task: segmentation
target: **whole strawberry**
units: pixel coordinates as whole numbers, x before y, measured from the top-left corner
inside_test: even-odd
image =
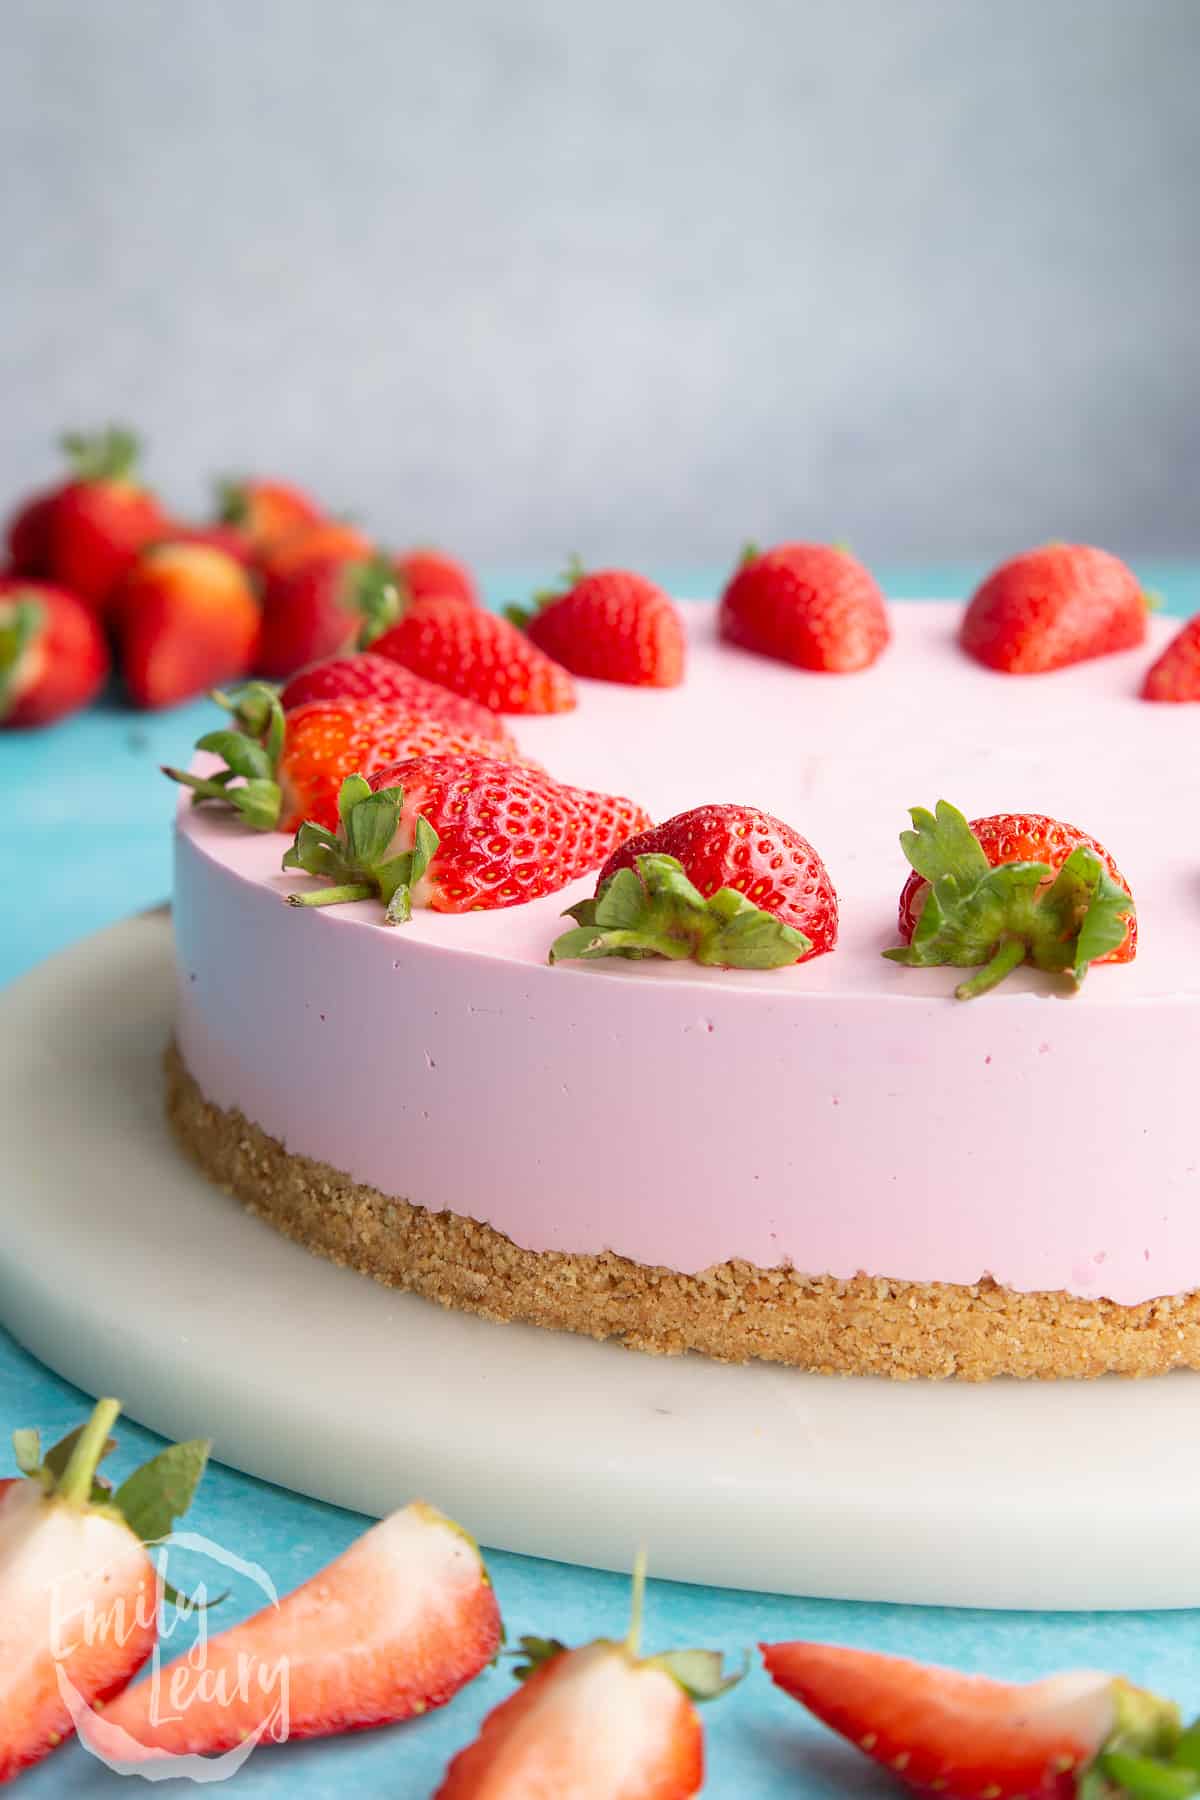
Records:
[[[392,561],[404,593],[413,601],[434,596],[457,598],[468,604],[478,604],[478,592],[473,576],[463,563],[445,553],[433,548],[416,548],[397,554]]]
[[[394,625],[371,644],[374,653],[395,660],[416,673],[499,713],[542,714],[569,711],[577,704],[571,674],[532,644],[510,621],[454,598],[433,597],[411,603]]]
[[[34,494],[21,503],[8,522],[6,533],[9,562],[12,574],[38,579],[46,577],[49,571],[51,548],[51,532],[54,509],[63,484],[55,488]]]
[[[320,906],[377,897],[385,903],[387,924],[404,923],[416,905],[453,913],[509,907],[555,892],[606,854],[632,828],[644,823],[647,816],[631,801],[561,785],[539,769],[468,757],[434,755],[383,767],[368,780],[353,774],[341,785],[337,834],[315,824],[302,825],[283,865],[333,883],[332,887],[288,896],[294,906]]]
[[[236,529],[248,543],[255,554],[262,555],[296,529],[318,523],[323,517],[322,510],[308,494],[294,484],[265,478],[232,478],[218,483],[218,517],[221,524]]]
[[[683,681],[685,661],[685,631],[679,611],[664,592],[640,575],[622,570],[605,570],[587,573],[578,565],[570,566],[564,590],[537,595],[535,609],[509,608],[508,616],[541,650],[578,676],[632,685],[673,688]]]
[[[1200,614],[1187,622],[1172,639],[1146,675],[1142,691],[1142,698],[1157,702],[1180,703],[1200,701]]]
[[[239,679],[251,669],[259,632],[259,607],[246,571],[232,558],[207,545],[166,543],[146,551],[129,572],[115,604],[120,663],[128,693],[135,706],[151,710],[172,705],[223,682]]]
[[[964,614],[960,630],[961,645],[974,659],[996,670],[1018,674],[1042,673],[1136,646],[1145,638],[1148,602],[1135,576],[1122,562],[1105,551],[1084,545],[1052,544],[1022,554],[997,567],[977,589]]]
[[[250,568],[255,560],[253,548],[248,538],[235,526],[220,523],[204,525],[191,524],[175,520],[163,534],[161,541],[176,544],[197,544],[220,550],[244,566]]]
[[[333,560],[365,561],[375,553],[375,546],[367,534],[346,520],[319,520],[298,524],[267,543],[259,554],[258,560],[265,591],[269,596],[272,584],[286,580],[303,567]]]
[[[398,617],[401,595],[391,566],[386,557],[358,558],[332,557],[303,564],[288,575],[278,576],[267,584],[263,597],[262,624],[256,660],[258,673],[273,679],[284,679],[313,661],[343,653],[372,641]]]
[[[956,989],[957,998],[967,999],[986,993],[1021,963],[1069,976],[1078,987],[1092,963],[1129,962],[1136,955],[1137,929],[1134,903],[1129,888],[1107,849],[1074,827],[1042,815],[998,814],[969,823],[957,809],[941,800],[933,813],[923,808],[911,809],[913,829],[901,833],[901,845],[912,867],[899,901],[899,932],[905,943],[884,953],[891,960],[913,967],[947,965],[980,968],[980,973]]]
[[[74,477],[58,491],[48,518],[46,571],[49,578],[102,611],[107,612],[122,581],[143,548],[163,537],[170,525],[157,499],[141,483],[137,475],[138,441],[130,432],[114,428],[95,436],[69,435],[62,443],[74,466]]]
[[[438,717],[477,736],[487,737],[510,746],[513,742],[501,719],[494,712],[408,670],[395,661],[367,652],[319,660],[290,678],[279,697],[285,712],[315,699],[357,698],[402,703],[415,713]]]
[[[885,598],[870,572],[845,549],[825,544],[790,543],[762,552],[750,547],[722,595],[718,628],[726,642],[811,671],[843,673],[861,670],[874,662],[889,642],[890,633]]]
[[[685,958],[718,967],[771,968],[786,966],[833,949],[837,941],[838,909],[836,893],[823,862],[811,845],[788,825],[756,809],[731,805],[710,805],[693,809],[628,839],[615,850],[601,869],[595,896],[569,909],[577,924],[552,945],[550,962],[608,956]]]
[[[110,659],[106,639],[93,610],[66,590],[16,577],[0,579],[0,729],[47,725],[80,709],[96,696],[109,673]]]
[[[433,754],[518,762],[523,760],[514,745],[470,733],[447,720],[416,712],[403,703],[346,697],[327,701],[313,700],[284,714],[270,687],[253,683],[232,703],[235,725],[207,733],[197,741],[196,749],[222,757],[227,768],[207,777],[167,767],[166,775],[191,789],[195,800],[233,808],[248,826],[292,834],[307,820],[335,830],[338,822],[338,795],[344,778],[355,771],[368,776],[381,767]]]

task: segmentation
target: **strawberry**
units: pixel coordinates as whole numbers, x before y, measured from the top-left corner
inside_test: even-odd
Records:
[[[813,671],[843,673],[863,669],[875,661],[889,642],[890,632],[884,595],[868,570],[842,547],[819,544],[789,543],[764,552],[749,546],[721,599],[718,630],[726,642]]]
[[[311,1738],[399,1722],[445,1704],[493,1659],[501,1643],[502,1627],[495,1597],[477,1546],[461,1529],[432,1508],[415,1502],[371,1528],[329,1566],[279,1603],[208,1641],[203,1666],[189,1677],[187,1656],[161,1670],[161,1688],[172,1695],[172,1705],[159,1716],[152,1682],[128,1689],[107,1707],[90,1732],[107,1751],[128,1756],[137,1747],[173,1755],[223,1752],[264,1731],[286,1687],[286,1709],[278,1724],[278,1741]]]
[[[208,732],[197,741],[197,749],[223,757],[227,768],[206,778],[170,767],[162,772],[191,789],[195,803],[210,801],[233,808],[248,825],[261,830],[278,830],[293,834],[305,820],[336,830],[339,789],[346,776],[356,771],[367,776],[383,766],[432,754],[518,762],[523,760],[513,744],[475,735],[444,719],[421,714],[402,703],[345,698],[309,702],[284,715],[270,687],[251,683],[232,705],[237,726]]]
[[[685,663],[685,631],[680,613],[666,594],[640,575],[619,570],[586,572],[575,562],[568,569],[565,588],[536,596],[534,609],[510,608],[507,615],[537,646],[577,676],[641,686],[672,687],[682,683]]]
[[[1142,689],[1142,697],[1152,701],[1177,703],[1200,700],[1200,615],[1196,615],[1179,630],[1147,673]]]
[[[49,571],[53,514],[63,484],[53,489],[36,493],[20,505],[9,521],[7,528],[7,544],[12,573],[34,578],[44,578]]]
[[[75,476],[57,494],[49,521],[47,571],[50,578],[106,613],[122,580],[144,547],[162,538],[169,525],[156,499],[136,478],[137,439],[128,432],[114,428],[96,437],[68,436],[63,443],[75,466]]]
[[[812,846],[789,826],[767,814],[743,806],[711,805],[695,808],[628,839],[611,854],[601,870],[595,896],[568,910],[577,923],[551,946],[550,961],[608,956],[688,958],[720,967],[773,968],[792,964],[835,948],[839,905],[828,871]]]
[[[339,557],[306,563],[288,575],[271,580],[264,593],[261,635],[256,660],[258,672],[270,678],[284,678],[313,661],[364,646],[396,620],[400,609],[400,592],[390,564],[385,557],[347,559]]]
[[[723,1675],[720,1653],[692,1649],[642,1658],[639,1643],[644,1575],[640,1565],[635,1577],[633,1622],[624,1642],[600,1639],[571,1651],[556,1640],[524,1636],[520,1641],[517,1691],[489,1712],[476,1739],[453,1759],[434,1800],[634,1800],[684,1800],[700,1791],[704,1777],[703,1728],[694,1703],[718,1698],[742,1677]]]
[[[497,712],[520,714],[558,713],[575,707],[574,685],[568,672],[536,648],[511,622],[453,597],[434,597],[410,603],[399,621],[373,642],[372,650]]]
[[[1040,673],[1133,647],[1144,641],[1149,602],[1132,572],[1116,557],[1085,545],[1051,544],[1017,556],[996,568],[974,593],[961,622],[960,639],[963,648],[978,661],[993,669],[1016,674]]]
[[[403,590],[412,601],[437,596],[456,598],[473,605],[478,604],[478,591],[470,571],[458,560],[440,551],[430,548],[416,548],[394,556],[394,566]]]
[[[1177,1707],[1120,1679],[1089,1671],[1069,1672],[1027,1684],[1012,1684],[855,1649],[798,1642],[760,1646],[768,1672],[778,1686],[916,1793],[945,1795],[945,1800],[1049,1800],[1128,1795],[1144,1800],[1181,1800],[1200,1791],[1200,1731],[1181,1732]]]
[[[498,761],[437,754],[380,768],[367,780],[355,773],[343,782],[339,796],[339,826],[336,834],[316,824],[302,825],[283,865],[334,883],[331,887],[287,896],[296,906],[320,906],[377,897],[385,903],[387,924],[407,922],[415,905],[452,913],[510,907],[556,891],[607,855],[617,842],[648,821],[634,802],[558,784],[542,770]]]
[[[66,1695],[89,1705],[103,1702],[123,1688],[150,1654],[157,1639],[158,1583],[145,1543],[165,1536],[188,1505],[205,1467],[209,1445],[195,1442],[167,1449],[113,1492],[95,1475],[99,1462],[113,1447],[108,1434],[121,1409],[115,1400],[100,1400],[87,1424],[42,1455],[37,1431],[17,1431],[13,1443],[24,1478],[4,1484],[0,1499],[0,1783],[40,1760],[69,1736],[72,1726]]]
[[[1131,891],[1110,855],[1098,841],[1073,827],[1040,815],[998,814],[969,823],[956,808],[941,800],[933,814],[922,808],[911,809],[912,828],[899,839],[913,870],[899,898],[899,930],[905,944],[883,954],[907,966],[982,966],[980,974],[957,987],[957,997],[966,999],[988,991],[1022,962],[1070,976],[1078,987],[1091,963],[1128,962],[1136,955],[1137,925]]]
[[[269,594],[272,584],[283,581],[305,566],[332,560],[365,560],[373,556],[375,548],[370,538],[355,525],[342,520],[318,520],[307,524],[299,524],[268,544],[260,553],[259,560],[265,591]]]
[[[0,579],[0,727],[23,727],[49,724],[87,705],[103,686],[111,665],[106,639],[92,609],[65,590],[20,578]]]
[[[414,712],[441,718],[478,736],[484,736],[511,746],[512,741],[504,724],[494,712],[417,675],[389,659],[368,652],[320,660],[292,677],[283,688],[280,698],[285,712],[312,700],[348,697],[403,703]]]
[[[283,538],[298,528],[316,524],[324,518],[321,508],[301,489],[288,483],[260,478],[234,478],[218,483],[219,522],[222,526],[236,528],[257,555],[267,552]]]
[[[174,520],[159,541],[164,543],[205,545],[223,552],[245,567],[250,567],[254,561],[254,551],[249,539],[235,526],[224,524],[195,525]]]
[[[129,573],[116,603],[116,621],[122,670],[131,700],[140,708],[162,708],[201,693],[216,683],[243,677],[252,666],[259,632],[259,608],[246,571],[227,554],[205,545],[166,543],[145,551]]]

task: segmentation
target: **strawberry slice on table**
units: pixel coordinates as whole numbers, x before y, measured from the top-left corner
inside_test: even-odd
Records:
[[[260,1733],[273,1718],[286,1680],[286,1708],[272,1734],[278,1741],[304,1739],[396,1723],[445,1704],[495,1657],[503,1637],[495,1595],[477,1546],[463,1530],[434,1509],[417,1501],[368,1530],[329,1566],[280,1602],[207,1642],[203,1667],[189,1680],[186,1656],[162,1669],[160,1684],[175,1700],[160,1717],[151,1683],[129,1688],[106,1708],[91,1731],[106,1752],[136,1759],[138,1751],[190,1754],[221,1753]]]
[[[386,924],[406,923],[415,905],[453,914],[518,905],[558,890],[603,859],[622,838],[647,823],[647,815],[631,800],[561,785],[540,769],[469,757],[434,755],[381,768],[368,780],[354,773],[341,784],[337,833],[311,822],[302,825],[282,866],[329,881],[332,886],[287,896],[293,906],[323,906],[379,897],[384,902]]]
[[[575,561],[568,568],[562,588],[536,595],[533,608],[510,607],[506,615],[542,650],[576,675],[623,684],[672,688],[683,681],[687,638],[680,612],[666,593],[639,574],[620,570],[586,571]]]
[[[980,973],[956,989],[957,998],[968,999],[988,991],[1021,963],[1069,976],[1078,987],[1092,963],[1128,962],[1136,955],[1136,911],[1128,885],[1104,845],[1074,827],[1038,814],[997,814],[969,823],[957,809],[941,800],[934,811],[912,808],[913,829],[901,833],[900,843],[913,869],[899,898],[899,929],[905,944],[883,952],[888,959],[914,967],[945,965],[980,967]]]
[[[1092,546],[1055,543],[1023,553],[998,566],[982,583],[969,602],[960,626],[960,643],[970,655],[990,668],[1017,675],[1046,672],[1137,646],[1145,639],[1150,602],[1133,573],[1116,557]]]
[[[395,661],[366,652],[324,659],[297,673],[284,685],[280,698],[285,713],[309,701],[345,698],[369,699],[406,704],[414,712],[439,717],[479,735],[512,744],[506,726],[492,710],[451,692],[448,688],[417,675]]]
[[[452,1760],[434,1800],[687,1800],[702,1789],[704,1777],[704,1730],[695,1705],[718,1698],[741,1680],[743,1672],[725,1675],[720,1652],[695,1649],[644,1657],[639,1653],[644,1596],[644,1564],[640,1559],[634,1575],[633,1616],[625,1641],[601,1639],[571,1650],[556,1640],[526,1636],[520,1640],[517,1690],[488,1714],[476,1739]]]
[[[718,632],[728,643],[814,672],[845,673],[863,669],[874,663],[889,642],[890,628],[884,595],[868,569],[841,546],[791,542],[763,552],[750,545],[721,597]]]
[[[398,622],[372,643],[373,653],[392,659],[420,675],[497,712],[516,714],[547,714],[572,710],[577,702],[571,674],[535,646],[509,621],[454,597],[434,596],[409,603]]]
[[[767,969],[787,966],[835,948],[839,905],[828,871],[814,848],[787,824],[756,809],[730,804],[697,807],[624,841],[601,868],[595,896],[568,910],[577,925],[559,938],[550,950],[550,962],[611,956],[686,958],[711,966]]]
[[[110,658],[106,640],[94,611],[66,590],[19,578],[0,579],[0,728],[38,727],[59,720],[88,704],[101,689],[109,671]]]
[[[259,608],[247,571],[234,559],[208,545],[165,543],[144,552],[126,577],[117,600],[115,620],[122,672],[133,704],[146,710],[171,706],[222,682],[246,676],[252,664],[259,634]]]
[[[138,442],[134,434],[116,427],[95,435],[71,434],[62,443],[74,467],[74,477],[58,490],[48,522],[47,576],[105,613],[124,578],[142,549],[165,536],[170,524],[156,497],[142,485],[137,473]]]
[[[261,634],[255,660],[258,673],[271,679],[286,678],[309,663],[366,646],[399,617],[401,602],[396,576],[386,556],[364,558],[330,558],[306,563],[288,575],[271,580],[264,591]]]
[[[421,547],[398,553],[392,561],[403,590],[412,601],[433,596],[456,598],[468,604],[477,605],[479,598],[477,586],[471,573],[461,561],[435,548]]]
[[[72,1719],[65,1695],[89,1706],[103,1702],[122,1689],[150,1655],[157,1638],[158,1577],[145,1545],[168,1534],[175,1520],[186,1511],[206,1465],[209,1445],[197,1441],[168,1448],[112,1492],[95,1471],[113,1446],[108,1434],[120,1411],[118,1401],[99,1401],[89,1421],[43,1455],[36,1430],[14,1433],[14,1449],[24,1478],[4,1483],[0,1495],[0,1783],[40,1760],[72,1733]]]
[[[1200,614],[1182,626],[1147,673],[1142,689],[1143,699],[1157,702],[1180,703],[1200,701]]]
[[[1089,1671],[1069,1672],[1027,1684],[1011,1684],[860,1650],[803,1642],[760,1645],[768,1673],[778,1686],[918,1794],[942,1794],[946,1800],[1100,1800],[1126,1795],[1142,1800],[1181,1800],[1200,1791],[1200,1729],[1182,1731],[1177,1707],[1116,1677]]]
[[[323,510],[304,490],[290,483],[266,478],[230,478],[217,483],[218,518],[221,525],[234,528],[260,556],[297,528],[316,524],[323,519]]]
[[[167,767],[162,772],[191,790],[195,804],[209,802],[234,809],[248,826],[292,834],[307,820],[334,830],[338,823],[338,794],[344,778],[355,771],[367,775],[384,766],[432,754],[518,762],[524,760],[514,744],[468,732],[449,720],[417,712],[404,703],[345,698],[310,702],[284,714],[272,688],[253,682],[228,704],[235,724],[202,735],[195,748],[222,757],[226,767],[207,777]]]

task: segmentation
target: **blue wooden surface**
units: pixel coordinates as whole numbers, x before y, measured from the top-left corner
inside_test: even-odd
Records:
[[[4,879],[0,886],[0,981],[7,980],[66,943],[167,895],[171,792],[156,770],[160,760],[182,758],[212,709],[201,703],[162,716],[141,718],[105,705],[49,733],[0,735],[0,799]],[[1005,1614],[796,1600],[651,1582],[648,1635],[652,1647],[702,1642],[736,1653],[762,1639],[807,1636],[854,1643],[1017,1677],[1073,1665],[1114,1668],[1200,1708],[1200,1614]],[[331,1800],[346,1793],[419,1798],[433,1793],[449,1755],[472,1735],[483,1713],[509,1690],[511,1676],[502,1663],[441,1712],[403,1727],[322,1744],[260,1749],[229,1787],[262,1800]],[[891,1793],[891,1784],[813,1725],[755,1669],[743,1686],[707,1713],[710,1770],[704,1793],[726,1800],[817,1800],[818,1796]],[[361,1519],[215,1466],[206,1478],[191,1519],[196,1530],[245,1559],[259,1562],[283,1593],[320,1568],[362,1529]],[[529,1630],[575,1641],[624,1631],[628,1584],[614,1576],[497,1553],[488,1556],[511,1639]],[[84,1416],[87,1399],[38,1365],[0,1329],[0,1434],[36,1422],[53,1438]],[[29,1795],[114,1795],[121,1784],[72,1744],[24,1779]],[[1200,569],[1146,567],[1139,571],[1177,614],[1200,608]],[[925,595],[961,593],[975,570],[943,569],[893,573],[889,591]],[[125,1424],[114,1468],[130,1466],[158,1440]],[[222,1616],[230,1621],[257,1604],[250,1588],[237,1583]],[[713,576],[675,580],[680,591],[703,594],[713,587]],[[528,583],[499,581],[489,586],[493,600],[521,590]]]

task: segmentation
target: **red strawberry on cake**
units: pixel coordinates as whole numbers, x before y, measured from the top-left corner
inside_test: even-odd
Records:
[[[731,644],[811,671],[843,673],[864,669],[876,661],[889,641],[890,632],[885,597],[867,568],[842,547],[824,544],[788,543],[763,552],[749,547],[722,597],[719,614],[720,635]]]
[[[476,605],[479,599],[476,583],[471,573],[461,561],[439,550],[425,547],[408,550],[393,556],[393,567],[403,590],[411,601],[435,596],[461,599],[465,604]]]
[[[1022,674],[1047,672],[1140,645],[1145,638],[1148,600],[1134,574],[1116,557],[1092,546],[1055,543],[1023,553],[996,568],[974,593],[959,628],[962,647],[979,662],[1004,673]]]
[[[418,674],[492,710],[512,714],[560,713],[571,710],[577,702],[571,674],[532,644],[511,622],[453,597],[436,596],[409,604],[399,621],[372,643],[374,653],[394,660]]]
[[[88,704],[100,690],[111,668],[106,638],[93,610],[66,590],[19,577],[0,579],[0,729],[51,724]]]
[[[578,676],[639,686],[675,687],[684,679],[685,633],[682,617],[669,596],[641,575],[621,570],[585,571],[580,564],[571,564],[562,589],[537,595],[533,609],[510,608],[507,615],[539,648]]]
[[[569,910],[577,925],[551,947],[550,961],[611,956],[685,958],[720,967],[773,968],[789,965],[833,949],[837,940],[838,900],[825,866],[812,846],[788,825],[760,811],[743,806],[715,805],[696,808],[628,839],[608,859],[601,871],[595,896]]]
[[[1187,622],[1171,640],[1147,673],[1142,690],[1142,698],[1155,702],[1180,703],[1200,701],[1200,614]]]
[[[279,699],[286,712],[310,701],[346,698],[404,704],[413,712],[439,717],[474,734],[508,744],[512,742],[505,725],[495,712],[411,671],[394,660],[367,652],[323,659],[298,672],[284,685]]]

